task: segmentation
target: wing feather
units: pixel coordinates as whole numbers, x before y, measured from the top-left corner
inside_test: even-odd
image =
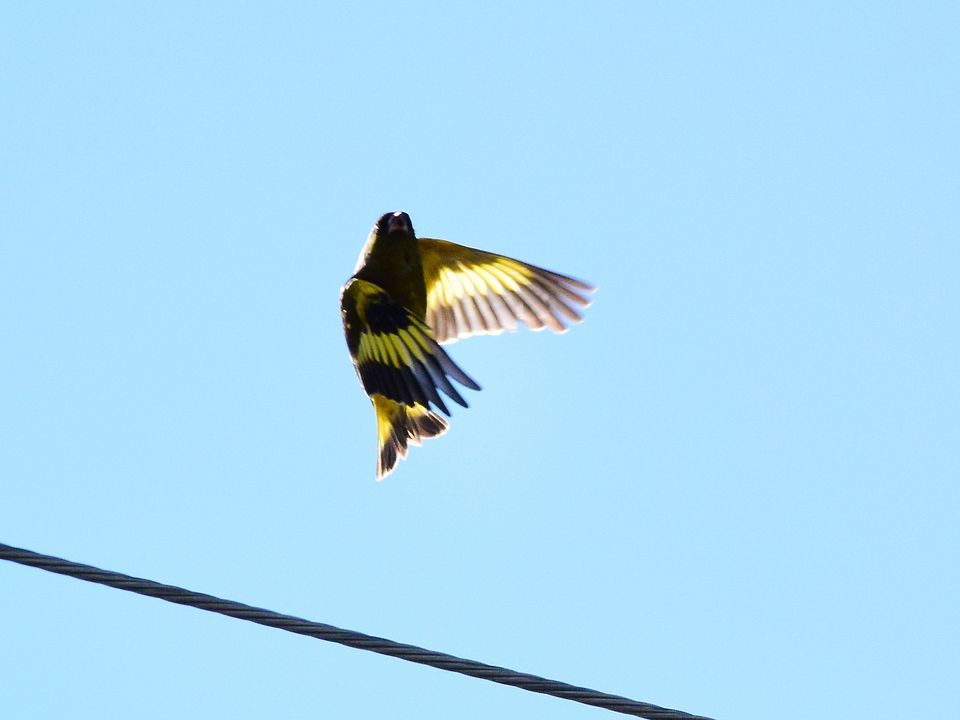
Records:
[[[587,295],[595,289],[589,283],[509,258],[437,239],[419,238],[419,244],[427,292],[426,322],[434,330],[438,342],[442,343],[479,334],[498,334],[505,330],[514,331],[520,321],[535,331],[547,327],[556,332],[563,332],[572,324],[583,320],[577,309],[591,304]]]
[[[454,363],[440,346],[426,323],[394,300],[380,287],[371,282],[354,278],[345,286],[341,296],[341,307],[347,344],[362,384],[368,395],[378,394],[389,400],[411,407],[429,408],[431,404],[449,416],[449,410],[441,398],[440,391],[465,408],[467,404],[450,379],[470,388],[480,390],[479,385]]]

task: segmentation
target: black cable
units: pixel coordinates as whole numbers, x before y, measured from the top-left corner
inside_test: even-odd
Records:
[[[711,719],[634,700],[466,659],[283,614],[152,581],[73,562],[0,543],[0,559],[95,583],[280,629],[437,668],[487,680],[651,720],[709,720]]]

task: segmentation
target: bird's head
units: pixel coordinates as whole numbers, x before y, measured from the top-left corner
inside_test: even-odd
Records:
[[[397,233],[405,235],[413,235],[412,223],[408,214],[402,211],[387,213],[380,217],[376,224],[375,228],[378,235],[385,236]]]

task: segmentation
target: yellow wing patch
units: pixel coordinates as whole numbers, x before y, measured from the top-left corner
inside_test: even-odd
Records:
[[[562,332],[582,318],[577,309],[590,305],[587,295],[595,289],[588,283],[516,260],[437,239],[419,238],[419,244],[427,291],[426,321],[440,343],[480,334],[498,334],[505,330],[515,331],[518,320],[536,331],[548,327],[556,332]]]
[[[440,346],[426,323],[390,297],[382,288],[366,280],[353,279],[345,287],[341,296],[341,305],[347,344],[365,391],[372,397],[376,394],[387,400],[412,408],[418,406],[428,410],[431,403],[448,415],[449,410],[439,395],[440,391],[466,408],[467,404],[450,380],[479,391],[479,385],[454,363]]]

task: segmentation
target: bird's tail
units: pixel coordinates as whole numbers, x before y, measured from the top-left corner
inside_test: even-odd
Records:
[[[408,442],[419,446],[424,438],[436,437],[446,432],[449,426],[443,417],[420,405],[407,406],[395,402],[375,392],[372,397],[376,415],[378,436],[378,451],[377,480],[381,480],[391,473],[398,460],[406,457]]]

